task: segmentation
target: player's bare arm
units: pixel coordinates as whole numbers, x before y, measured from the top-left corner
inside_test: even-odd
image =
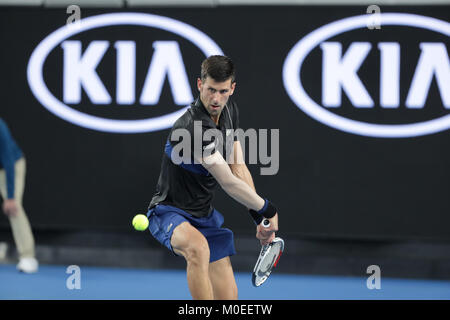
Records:
[[[232,159],[233,161],[229,164],[231,171],[236,177],[240,179],[246,183],[256,192],[253,180],[250,172],[245,162],[241,145],[239,141],[235,141],[233,147],[233,152]]]
[[[266,201],[261,197],[245,182],[234,175],[231,170],[228,164],[219,152],[215,152],[215,153],[203,159],[202,162],[203,166],[208,170],[227,194],[240,203],[248,208],[259,212],[265,205]],[[263,245],[271,242],[275,236],[274,232],[278,231],[278,218],[276,213],[274,216],[269,219],[270,225],[268,228],[258,225],[257,233],[257,237]]]
[[[239,141],[235,141],[233,147],[232,160],[234,160],[229,164],[231,171],[235,176],[243,181],[256,192],[256,189],[253,180],[252,176],[245,162],[241,145]],[[275,237],[275,233],[269,230],[271,228],[266,228],[262,225],[258,223],[256,233],[256,237],[261,240],[261,244],[265,244],[267,242],[271,242]],[[269,219],[270,223],[278,226],[278,213],[273,218]]]

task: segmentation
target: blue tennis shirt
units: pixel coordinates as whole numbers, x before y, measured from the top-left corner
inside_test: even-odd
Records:
[[[13,138],[7,125],[0,117],[0,169],[5,169],[6,173],[7,189],[7,193],[8,199],[14,199],[15,177],[15,162],[22,157],[23,153]]]

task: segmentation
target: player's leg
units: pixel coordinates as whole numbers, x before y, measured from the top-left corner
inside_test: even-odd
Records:
[[[207,240],[205,238],[201,233],[188,222],[183,222],[174,229],[171,239],[171,245],[175,253],[184,257],[187,263],[187,279],[190,292],[193,299],[210,299],[208,300],[214,299],[212,285],[209,276],[209,264],[210,254]]]
[[[214,299],[225,300],[234,300],[238,299],[238,291],[230,259],[229,257],[225,257],[221,259],[210,263],[209,268],[209,276],[213,289]]]
[[[213,287],[214,299],[237,299],[237,288],[229,256],[236,254],[234,244],[234,236],[232,231],[226,228],[221,228],[223,221],[223,217],[221,213],[216,210],[208,217],[208,222],[198,229],[208,241],[210,253],[209,276]]]

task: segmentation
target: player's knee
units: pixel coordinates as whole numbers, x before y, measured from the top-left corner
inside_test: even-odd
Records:
[[[202,265],[207,266],[209,263],[210,252],[208,243],[205,237],[197,230],[187,223],[181,223],[174,231],[171,241],[172,248],[173,248],[175,253],[184,257],[188,263]]]
[[[188,263],[207,266],[209,263],[210,256],[210,252],[209,247],[207,241],[203,238],[204,239],[199,238],[192,241],[186,249],[185,252],[185,259],[186,259]]]

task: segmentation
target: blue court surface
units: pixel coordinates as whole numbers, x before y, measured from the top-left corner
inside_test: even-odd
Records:
[[[41,265],[38,274],[24,274],[17,272],[14,265],[0,265],[0,299],[31,299],[36,300],[47,299],[70,300],[75,299],[102,300],[106,299],[111,300],[178,300],[191,299],[187,285],[185,271],[173,270],[127,269],[80,266],[80,289],[68,289],[67,284],[74,285],[72,273],[66,273],[68,266]],[[236,273],[236,279],[239,291],[239,299],[252,300],[275,300],[279,299],[288,300],[339,300],[348,299],[352,300],[367,299],[418,299],[422,300],[435,299],[450,299],[450,281],[418,280],[381,278],[381,288],[369,290],[366,285],[367,278],[324,276],[313,276],[278,274],[274,272],[265,284],[258,288],[253,287],[251,283],[251,272],[246,273]]]

